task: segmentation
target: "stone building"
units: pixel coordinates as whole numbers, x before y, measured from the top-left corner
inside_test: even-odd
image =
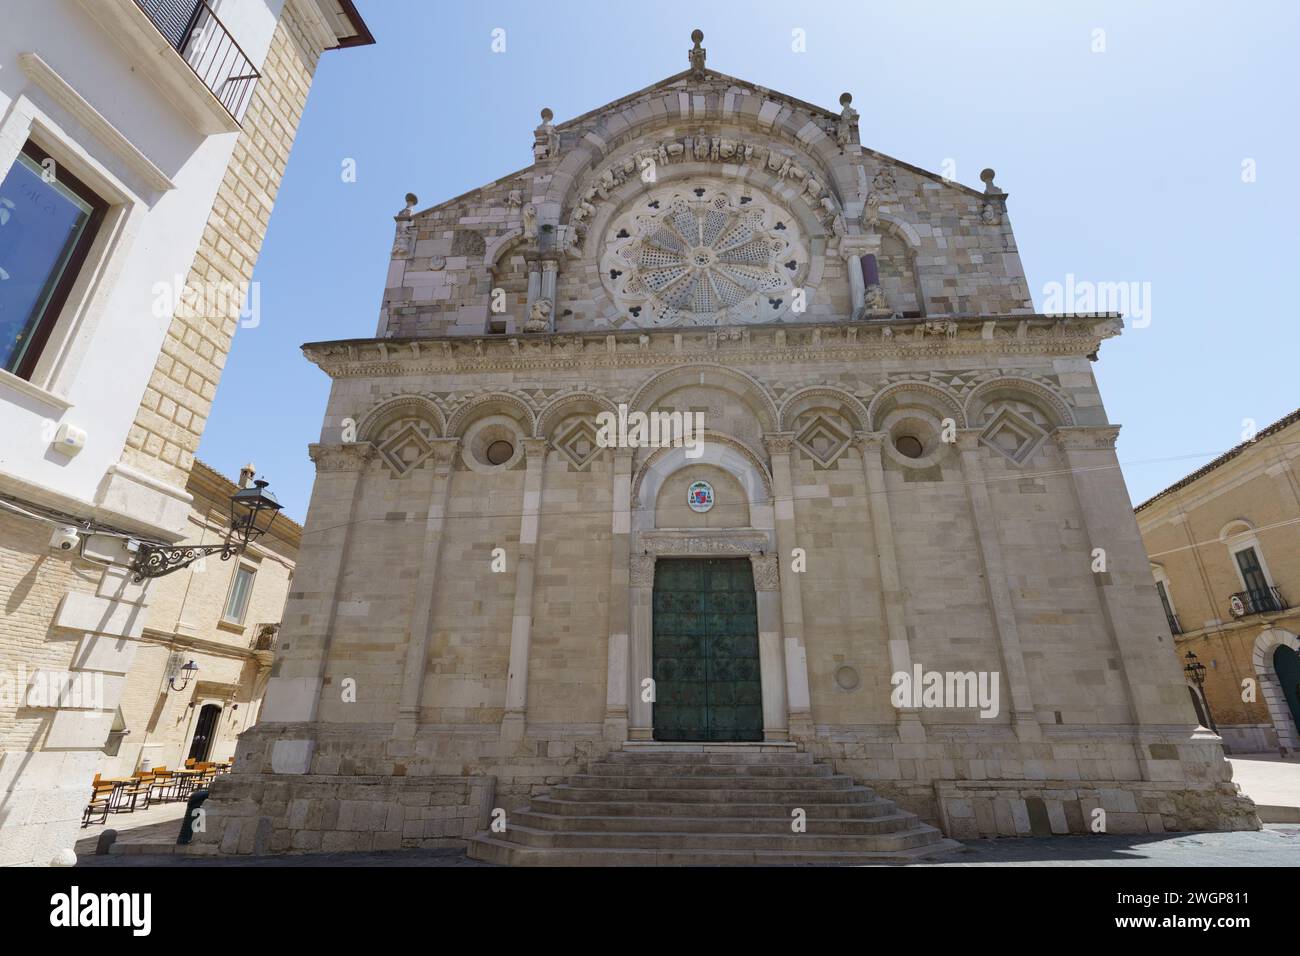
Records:
[[[122,777],[138,769],[180,766],[189,756],[197,760],[227,760],[233,756],[236,736],[255,722],[271,667],[272,654],[299,547],[302,527],[280,515],[267,533],[230,561],[209,558],[154,582],[138,648],[122,693],[100,770],[106,777]],[[185,541],[203,544],[221,540],[227,528],[230,497],[251,478],[252,468],[243,469],[239,486],[196,458],[185,488],[192,498]],[[191,663],[199,668],[187,678],[182,668]]]
[[[1289,603],[1300,591],[1300,481],[1296,461],[1300,453],[1300,411],[1291,413],[1137,507],[1136,513],[1158,591],[1181,659],[1190,651],[1205,669],[1203,687],[1187,681],[1200,723],[1217,729],[1226,751],[1300,753],[1300,612]]]
[[[529,166],[447,202],[398,212],[387,285],[374,337],[304,345],[305,355],[332,378],[304,544],[260,723],[240,739],[235,773],[216,785],[202,842],[212,853],[470,844],[477,856],[514,862],[749,862],[908,857],[947,845],[930,823],[955,836],[1258,826],[1213,735],[1198,731],[1153,585],[1090,362],[1122,325],[1115,316],[1036,314],[994,171],[974,190],[862,146],[851,96],[830,111],[705,67],[698,35],[687,70],[560,125],[543,109]],[[703,440],[649,444],[635,417],[649,411],[703,422]],[[952,695],[907,694],[897,679],[934,673]],[[977,685],[1001,695],[985,709],[955,692]],[[795,812],[806,811],[812,829],[791,835]]]
[[[150,586],[133,582],[130,567],[144,546],[183,543],[192,505],[187,480],[232,338],[251,297],[248,285],[321,52],[372,41],[350,0],[233,0],[213,6],[197,0],[17,0],[5,4],[0,41],[0,865],[71,861],[89,780],[100,765],[148,614]]]

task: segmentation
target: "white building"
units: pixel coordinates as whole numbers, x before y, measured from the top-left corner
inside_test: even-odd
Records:
[[[191,498],[184,488],[318,60],[323,50],[374,42],[349,0],[17,0],[7,5],[0,40],[0,864],[48,863],[70,847],[142,628],[149,589],[130,580],[131,538],[162,544],[182,541]],[[33,691],[65,683],[69,670],[77,693],[49,696]]]

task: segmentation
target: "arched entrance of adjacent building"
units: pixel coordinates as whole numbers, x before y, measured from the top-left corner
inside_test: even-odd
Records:
[[[1286,645],[1278,645],[1273,652],[1273,663],[1283,695],[1287,704],[1293,727],[1300,734],[1300,654]]]
[[[218,727],[218,723],[222,709],[218,704],[206,704],[201,709],[195,727],[188,758],[200,762],[208,760]]]
[[[1284,752],[1300,753],[1300,639],[1294,634],[1279,628],[1268,628],[1260,633],[1255,640],[1252,663],[1260,684],[1260,692],[1277,735],[1278,745]]]

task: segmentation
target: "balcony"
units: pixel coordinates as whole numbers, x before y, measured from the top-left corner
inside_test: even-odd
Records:
[[[1167,621],[1171,634],[1176,636],[1183,633],[1180,623],[1176,614],[1166,613]]]
[[[149,79],[197,132],[207,135],[241,131],[239,120],[247,106],[259,74],[208,5],[197,0],[77,0],[80,5],[126,53],[130,62],[141,65],[141,73]]]
[[[274,650],[280,627],[280,623],[263,623],[253,629],[253,636],[250,642],[250,650],[270,652]]]
[[[1255,614],[1272,613],[1288,609],[1289,605],[1275,586],[1264,589],[1251,589],[1234,593],[1229,600],[1229,608],[1233,618],[1240,618]]]
[[[209,5],[201,0],[188,11],[191,4],[180,0],[134,0],[139,7],[205,86],[216,98],[237,123],[241,118],[260,74]]]

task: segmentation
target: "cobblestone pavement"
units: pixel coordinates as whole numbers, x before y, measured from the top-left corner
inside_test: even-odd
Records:
[[[1076,866],[1099,867],[1132,866],[1217,867],[1230,866],[1300,866],[1300,826],[1276,825],[1257,832],[1167,834],[1162,836],[1093,836],[963,841],[963,848],[927,865],[950,866]],[[118,855],[82,857],[78,866],[354,866],[475,867],[489,865],[470,860],[460,853],[411,850],[378,853],[209,858],[180,856]]]

